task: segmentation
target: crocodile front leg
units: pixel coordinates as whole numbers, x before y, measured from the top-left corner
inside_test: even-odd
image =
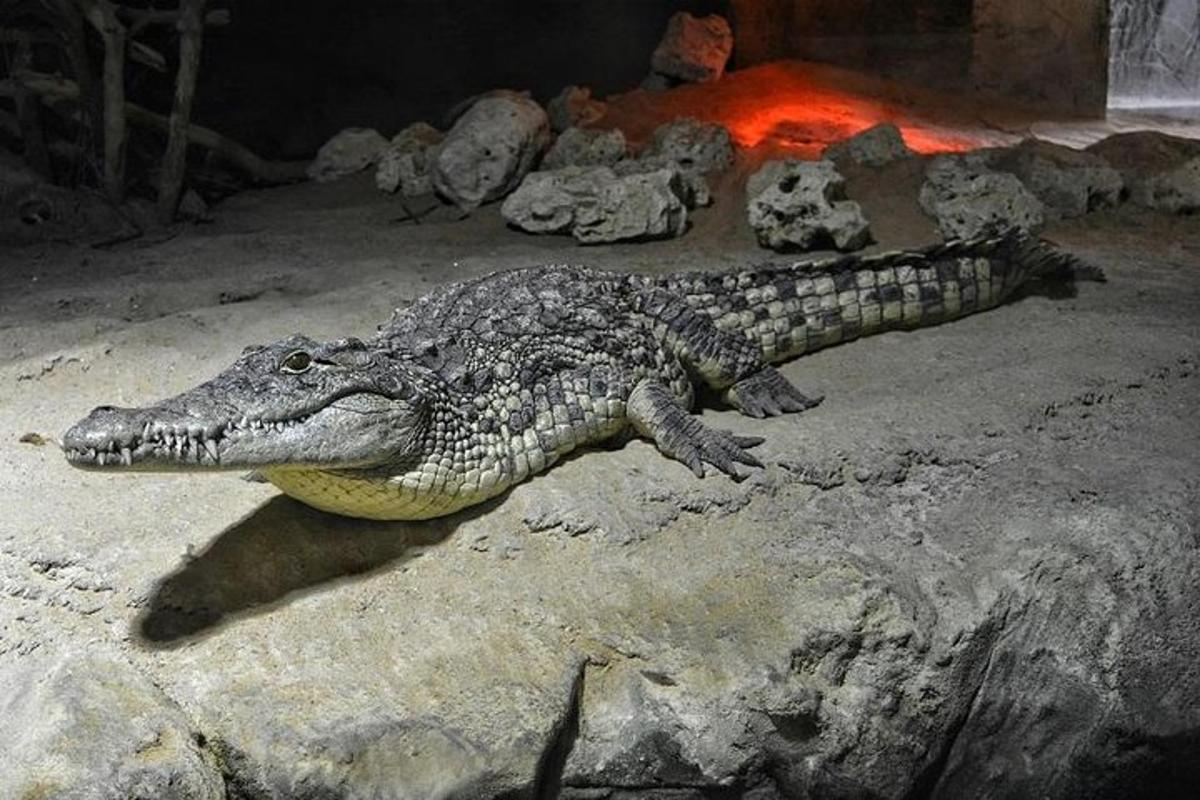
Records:
[[[762,437],[740,436],[726,431],[709,428],[680,405],[667,387],[653,378],[644,378],[633,388],[626,405],[626,415],[637,432],[654,441],[661,453],[687,465],[699,478],[705,475],[705,462],[735,478],[739,478],[735,465],[739,463],[762,468],[762,463],[745,450],[764,442]]]
[[[822,398],[806,396],[766,361],[759,346],[742,334],[719,329],[709,316],[691,307],[683,300],[663,291],[651,291],[642,296],[637,310],[653,319],[652,329],[666,347],[711,387],[721,391],[725,401],[746,415],[759,418],[806,410],[819,404]]]

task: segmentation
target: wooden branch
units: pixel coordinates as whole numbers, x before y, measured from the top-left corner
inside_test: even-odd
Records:
[[[242,145],[210,129],[190,123],[187,129],[189,142],[207,149],[260,182],[269,183],[288,183],[306,179],[307,162],[277,162],[264,160]],[[24,85],[35,91],[46,101],[79,100],[79,87],[72,81],[55,76],[28,72],[13,76]],[[165,131],[169,130],[170,124],[167,118],[132,103],[126,103],[126,110],[130,122]]]
[[[103,76],[104,104],[104,189],[112,203],[119,204],[124,196],[124,158],[127,133],[125,91],[125,59],[127,31],[117,16],[117,7],[108,0],[76,0],[85,17],[101,36],[104,46]]]
[[[185,13],[182,8],[178,10],[148,9],[137,9],[125,7],[120,7],[119,12],[129,23],[129,30],[131,35],[135,35],[151,25],[161,25],[178,26]],[[211,27],[218,27],[228,25],[231,19],[229,11],[225,9],[214,9],[203,16],[203,25]]]
[[[181,0],[179,12],[179,63],[173,105],[168,125],[168,140],[161,167],[157,203],[158,216],[163,223],[170,223],[174,218],[184,179],[190,117],[202,46],[204,6],[207,0]]]
[[[36,173],[46,179],[51,177],[51,164],[42,126],[40,104],[35,93],[27,88],[21,87],[14,94],[14,101],[17,119],[23,144],[25,163]],[[32,45],[28,40],[16,43],[11,66],[12,70],[28,70],[32,64]]]

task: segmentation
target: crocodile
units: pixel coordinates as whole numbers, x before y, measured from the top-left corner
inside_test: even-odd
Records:
[[[750,451],[764,439],[709,427],[690,412],[700,386],[744,414],[758,418],[811,409],[823,400],[797,389],[771,364],[873,333],[932,325],[994,307],[1036,280],[1104,279],[1100,271],[1028,234],[1010,233],[998,237],[944,243],[917,250],[858,255],[721,272],[689,271],[656,276],[607,272],[579,266],[547,266],[498,272],[440,288],[397,310],[372,338],[316,341],[298,334],[268,345],[247,347],[230,369],[180,395],[140,408],[98,407],[64,434],[61,444],[70,465],[103,470],[255,470],[289,496],[327,512],[373,519],[424,519],[452,513],[496,496],[582,447],[616,437],[640,435],[703,478],[707,465],[736,478],[763,465]]]

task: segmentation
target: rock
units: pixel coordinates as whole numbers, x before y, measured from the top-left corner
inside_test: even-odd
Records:
[[[427,149],[440,143],[444,137],[443,133],[431,125],[422,121],[418,121],[409,125],[393,136],[389,144],[389,148],[407,152]]]
[[[309,177],[318,182],[330,182],[358,172],[374,164],[389,142],[374,129],[362,128],[347,128],[338,133],[324,144],[307,170]]]
[[[905,142],[899,129],[893,123],[881,123],[846,139],[828,146],[821,155],[823,159],[832,161],[837,164],[847,161],[870,166],[881,166],[897,159],[910,157],[914,155]]]
[[[926,213],[935,218],[945,239],[967,239],[998,234],[1015,227],[1030,231],[1039,229],[1044,223],[1044,204],[1013,174],[994,171],[985,166],[981,157],[939,156],[932,161],[926,170],[926,179],[920,191],[919,200]]]
[[[208,206],[200,195],[193,189],[189,188],[182,193],[177,209],[176,214],[179,219],[195,222],[202,222],[210,219]]]
[[[667,157],[650,155],[635,159],[625,159],[612,166],[617,175],[629,175],[646,173],[666,169],[677,173],[678,179],[672,182],[672,186],[689,210],[709,205],[712,201],[710,188],[704,174],[694,169],[685,168],[677,162]]]
[[[693,170],[705,174],[726,169],[732,164],[734,155],[732,140],[728,130],[719,124],[701,122],[692,118],[679,118],[658,127],[653,134],[652,141],[642,154],[644,158],[659,157],[677,162],[684,170]]]
[[[548,103],[546,108],[552,129],[561,133],[573,127],[585,126],[600,120],[607,112],[607,103],[591,98],[591,88],[571,85],[566,87]]]
[[[1048,214],[1056,218],[1075,218],[1100,208],[1113,208],[1119,203],[1124,185],[1121,175],[1100,156],[1068,147],[1029,138],[1016,147],[979,151],[988,167],[997,171],[1013,174],[1045,205]]]
[[[656,73],[689,82],[713,81],[721,77],[733,48],[733,34],[729,24],[722,16],[714,15],[698,18],[686,12],[678,12],[670,18],[665,34],[653,53],[651,63],[652,70]]]
[[[747,185],[748,219],[761,245],[777,250],[805,250],[818,249],[831,244],[839,250],[855,250],[864,247],[871,239],[868,223],[858,203],[847,200],[845,180],[830,161],[808,162],[786,160],[768,162],[749,178]]]
[[[149,680],[116,655],[97,655],[91,646],[86,651],[51,660],[29,657],[23,670],[0,670],[0,748],[5,766],[0,772],[0,796],[7,798],[55,797],[106,800],[225,800],[225,784],[212,753],[205,750],[182,712]]]
[[[668,76],[655,72],[651,69],[639,84],[639,88],[647,92],[656,93],[664,92],[678,85],[679,81]]]
[[[680,235],[686,228],[687,210],[678,195],[684,190],[674,185],[678,180],[677,172],[667,169],[621,176],[608,167],[566,167],[555,171],[529,173],[518,189],[507,198],[502,207],[502,215],[510,223],[531,233],[569,233],[581,242],[590,243],[667,238]]]
[[[462,113],[441,143],[429,151],[430,167],[436,191],[466,212],[484,203],[504,196],[517,187],[550,142],[549,122],[544,110],[533,100],[514,93],[485,95]]]
[[[1153,132],[1137,132],[1111,136],[1087,148],[1087,152],[1100,156],[1120,172],[1127,188],[1130,200],[1140,206],[1176,214],[1186,214],[1200,212],[1200,142]]]
[[[612,166],[626,157],[627,145],[624,135],[619,129],[607,130],[600,130],[571,127],[559,135],[542,161],[540,168],[544,170],[552,170],[567,166]]]
[[[392,193],[398,190],[406,197],[432,193],[433,185],[429,169],[428,150],[442,141],[443,135],[427,123],[419,122],[409,126],[396,135],[381,154],[375,176],[376,185],[381,191]]]

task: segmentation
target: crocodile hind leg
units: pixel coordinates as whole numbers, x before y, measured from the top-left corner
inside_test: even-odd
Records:
[[[789,382],[778,370],[766,363],[762,350],[753,340],[739,333],[719,329],[708,316],[692,308],[680,299],[664,292],[654,292],[647,296],[640,310],[650,315],[655,324],[655,333],[666,341],[682,362],[714,389],[720,390],[725,401],[746,415],[759,418],[806,410],[819,404],[823,398],[807,396]]]
[[[637,433],[653,440],[661,453],[686,465],[699,477],[704,477],[706,463],[735,478],[739,477],[735,465],[739,463],[762,468],[762,463],[746,450],[764,442],[762,437],[741,436],[708,427],[682,407],[666,386],[657,380],[647,378],[641,380],[633,389],[626,404],[626,414]]]
[[[723,399],[746,415],[759,418],[803,411],[816,406],[822,402],[823,396],[810,397],[804,394],[792,384],[777,369],[765,364],[760,370],[736,381],[723,392]]]

